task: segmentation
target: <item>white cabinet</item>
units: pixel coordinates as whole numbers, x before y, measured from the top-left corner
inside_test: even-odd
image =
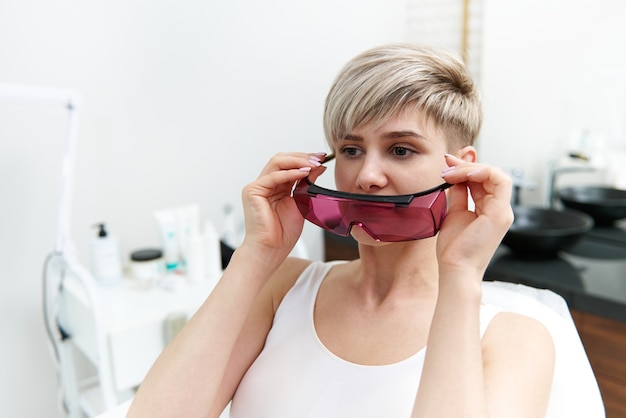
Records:
[[[217,278],[192,284],[185,276],[175,275],[167,278],[168,286],[148,285],[129,279],[114,287],[103,287],[96,285],[85,286],[84,281],[71,274],[65,278],[61,294],[59,323],[67,333],[74,347],[82,352],[97,368],[102,391],[109,393],[115,402],[120,402],[116,398],[117,394],[125,390],[132,389],[139,385],[166,344],[166,323],[173,318],[169,323],[181,324],[180,316],[190,317],[200,306],[216,284]],[[111,406],[104,402],[105,409]]]

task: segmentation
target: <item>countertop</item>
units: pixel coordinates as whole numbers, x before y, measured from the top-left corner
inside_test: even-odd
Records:
[[[564,297],[570,308],[584,312],[626,322],[626,223],[620,222],[613,227],[595,228],[586,234],[568,252],[561,252],[555,257],[543,259],[517,256],[504,246],[500,247],[489,266],[485,275],[485,280],[495,280],[526,284],[530,286],[550,289]]]
[[[500,281],[525,284],[533,287],[549,289],[561,295],[567,302],[569,307],[583,312],[620,321],[626,323],[626,220],[610,228],[595,228],[584,236],[576,245],[567,252],[560,252],[557,257],[541,259],[515,256],[504,244],[499,247],[486,272],[485,281]],[[357,244],[351,237],[343,238],[324,231],[326,260],[358,258]]]

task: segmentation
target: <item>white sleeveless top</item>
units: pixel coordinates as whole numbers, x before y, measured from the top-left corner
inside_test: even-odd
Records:
[[[351,363],[336,356],[325,347],[318,337],[314,325],[314,307],[319,287],[333,263],[315,262],[308,266],[285,296],[277,311],[263,350],[244,376],[231,403],[230,418],[353,418],[410,417],[424,364],[425,348],[405,360],[392,364],[380,366],[370,366]],[[481,336],[499,309],[492,305],[481,305]]]

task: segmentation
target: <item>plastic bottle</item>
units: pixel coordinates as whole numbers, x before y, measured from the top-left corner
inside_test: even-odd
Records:
[[[236,216],[232,206],[228,204],[223,207],[224,214],[224,218],[222,228],[222,233],[221,238],[224,242],[226,244],[233,248],[237,248],[239,246],[237,222],[236,221]]]
[[[205,276],[205,261],[203,255],[203,241],[201,236],[196,230],[188,236],[186,240],[187,243],[186,248],[186,274],[189,280],[196,283],[201,282]]]
[[[91,251],[91,258],[92,272],[98,283],[107,286],[118,284],[121,280],[123,276],[121,258],[117,241],[114,237],[109,234],[104,223],[100,223],[94,226],[98,228],[97,236],[92,240]]]
[[[205,275],[210,281],[217,281],[221,275],[222,271],[220,238],[219,235],[212,221],[208,219],[204,221],[203,233],[204,247],[203,247],[205,255],[204,259]]]

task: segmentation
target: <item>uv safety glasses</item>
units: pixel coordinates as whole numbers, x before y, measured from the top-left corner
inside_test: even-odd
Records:
[[[315,185],[308,177],[296,183],[292,195],[299,210],[305,219],[330,232],[345,237],[349,235],[353,225],[359,226],[376,240],[384,242],[396,242],[422,239],[436,235],[447,212],[447,199],[444,191],[452,185],[446,183],[418,193],[403,195],[378,195],[358,194],[331,190]]]

